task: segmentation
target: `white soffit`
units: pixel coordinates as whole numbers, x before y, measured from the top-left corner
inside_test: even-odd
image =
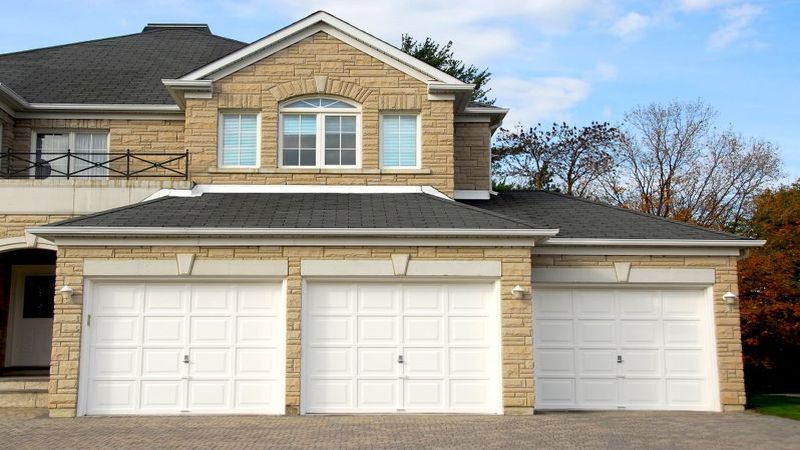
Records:
[[[191,189],[162,189],[149,196],[144,201],[152,200],[168,196],[175,197],[194,197],[201,196],[206,193],[325,193],[348,194],[399,194],[422,193],[448,200],[453,200],[432,186],[386,186],[364,185],[247,185],[208,185],[202,184],[195,186]]]
[[[472,90],[471,86],[403,52],[397,48],[375,37],[324,11],[318,11],[251,44],[192,72],[180,79],[186,81],[200,80],[208,77],[215,80],[223,77],[319,31],[323,31],[418,79],[427,83],[437,83],[449,86],[453,89]]]
[[[737,248],[760,247],[767,242],[763,240],[746,240],[742,239],[716,240],[682,239],[605,239],[563,238],[551,238],[546,241],[546,245],[561,246],[628,247],[722,247]]]

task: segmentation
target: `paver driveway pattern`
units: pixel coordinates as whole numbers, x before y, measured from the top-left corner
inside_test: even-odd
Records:
[[[18,450],[29,448],[55,449],[162,448],[267,448],[364,449],[399,448],[419,450],[453,448],[477,449],[568,448],[669,448],[750,448],[800,448],[800,422],[752,413],[715,414],[711,413],[600,412],[582,413],[551,413],[525,417],[501,416],[323,416],[297,417],[237,416],[197,417],[137,417],[48,419],[44,410],[0,410],[0,447]]]

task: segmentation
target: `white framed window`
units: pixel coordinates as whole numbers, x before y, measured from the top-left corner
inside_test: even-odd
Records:
[[[219,133],[218,165],[222,167],[235,168],[256,168],[260,166],[260,133],[261,125],[260,114],[256,112],[238,111],[227,111],[220,114],[218,127]]]
[[[361,161],[361,110],[359,106],[344,100],[326,97],[312,97],[291,100],[280,106],[279,166],[284,167],[360,167]]]
[[[421,132],[419,115],[415,113],[383,113],[380,118],[380,134],[381,168],[419,168],[421,157]]]
[[[36,130],[32,135],[32,150],[31,160],[38,164],[30,170],[36,178],[61,177],[82,177],[103,178],[108,175],[108,169],[102,165],[107,164],[109,157],[109,132],[102,130],[82,130],[78,131],[62,130]],[[102,166],[96,167],[96,163]]]

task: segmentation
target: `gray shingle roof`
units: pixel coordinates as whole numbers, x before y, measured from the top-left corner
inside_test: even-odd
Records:
[[[536,228],[559,228],[559,233],[556,238],[613,239],[667,239],[690,240],[748,240],[746,238],[642,213],[587,200],[555,193],[539,191],[504,191],[488,200],[480,200],[464,201],[464,203],[525,221]]]
[[[191,28],[161,28],[136,34],[0,55],[0,81],[31,103],[143,104],[175,104],[160,79],[179,77],[245,46],[247,44]]]
[[[527,230],[535,228],[517,219],[508,218],[495,213],[423,193],[375,194],[308,193],[207,193],[197,197],[167,197],[66,220],[52,225],[56,227],[148,227],[179,228],[308,228],[344,229],[373,228]]]

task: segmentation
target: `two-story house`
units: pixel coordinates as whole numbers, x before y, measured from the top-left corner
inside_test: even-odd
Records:
[[[536,409],[667,409],[716,411],[742,409],[745,401],[736,292],[737,258],[760,242],[547,192],[491,192],[490,139],[508,110],[469,102],[472,87],[329,14],[318,12],[250,44],[215,36],[206,25],[151,24],[137,34],[0,55],[0,356],[0,404],[48,405],[52,416],[131,414],[463,413],[530,414]]]

